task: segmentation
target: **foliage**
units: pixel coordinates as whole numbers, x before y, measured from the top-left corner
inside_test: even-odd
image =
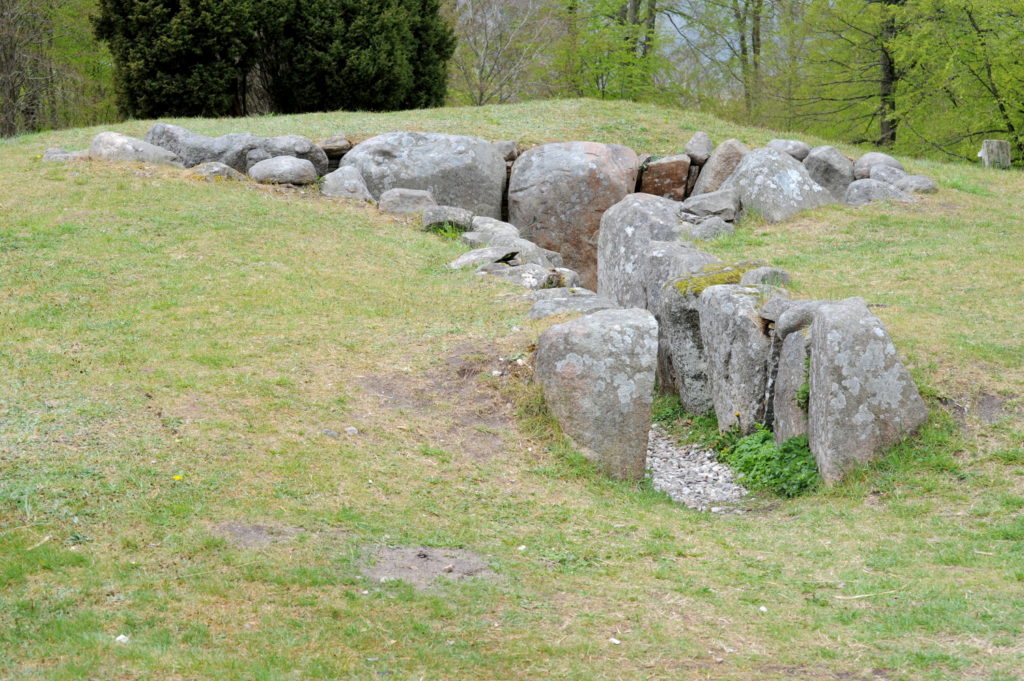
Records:
[[[334,109],[391,110],[441,105],[446,93],[446,64],[455,46],[451,31],[439,16],[439,0],[268,0],[233,0],[226,2],[207,0],[100,0],[100,15],[96,23],[97,36],[108,43],[114,56],[120,108],[128,115],[145,118],[166,115],[244,115],[252,110],[288,113]]]
[[[814,489],[820,481],[814,456],[809,449],[806,435],[798,436],[776,445],[772,431],[759,425],[756,431],[733,442],[720,451],[719,458],[743,475],[741,482],[749,488],[769,491],[784,497],[795,497]]]

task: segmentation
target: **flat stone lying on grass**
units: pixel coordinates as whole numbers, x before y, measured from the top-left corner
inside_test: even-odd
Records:
[[[497,276],[517,285],[533,290],[559,287],[572,284],[572,281],[566,281],[568,273],[575,275],[574,271],[546,267],[536,264],[510,265],[502,263],[492,263],[481,267],[477,270],[477,274]]]
[[[613,309],[618,307],[614,302],[602,296],[596,295],[570,295],[562,297],[554,297],[538,300],[530,309],[527,314],[528,319],[542,319],[554,316],[573,313],[588,314],[602,310]]]
[[[321,188],[321,193],[326,196],[352,199],[369,202],[374,202],[374,198],[367,188],[365,183],[357,168],[353,166],[343,166],[325,176]]]
[[[861,206],[873,202],[887,200],[906,203],[912,203],[916,200],[910,195],[893,185],[873,179],[854,180],[849,186],[845,198],[846,203],[853,206]]]
[[[215,162],[208,162],[191,168],[186,171],[186,176],[202,179],[208,182],[230,180],[244,180],[246,176],[223,163]]]
[[[43,153],[41,161],[50,162],[68,162],[88,159],[88,151],[70,151],[59,148],[49,148]]]
[[[479,579],[494,579],[497,575],[482,557],[464,549],[451,549],[428,547],[409,548],[397,547],[379,547],[366,552],[362,576],[376,585],[400,580],[418,589],[426,589],[439,582],[448,581],[457,582],[472,578]]]
[[[386,190],[380,195],[378,206],[381,211],[397,214],[408,214],[419,213],[428,208],[437,205],[430,191],[400,188]]]
[[[608,475],[616,479],[639,480],[644,476],[657,356],[658,332],[656,319],[644,309],[600,311],[547,329],[538,340],[536,358],[536,378],[541,385],[545,401],[564,431],[576,444],[584,455]]]
[[[555,298],[562,298],[578,296],[597,296],[595,292],[584,288],[576,287],[556,287],[553,288],[531,291],[522,295],[522,299],[534,301],[545,300]]]
[[[222,162],[241,172],[248,172],[257,162],[280,156],[293,156],[311,161],[319,175],[327,172],[329,161],[323,150],[309,139],[298,135],[288,135],[270,138],[259,137],[248,133],[234,133],[218,137],[208,137],[171,124],[157,123],[147,132],[146,141],[177,154],[186,168],[212,161]]]
[[[266,184],[289,184],[302,186],[314,183],[317,179],[316,168],[310,161],[291,156],[280,156],[258,162],[249,169],[249,175],[258,182]]]
[[[173,165],[181,167],[181,160],[177,155],[167,150],[144,141],[114,132],[103,132],[95,136],[88,151],[88,158],[95,160],[113,162],[137,162]]]
[[[442,228],[446,225],[460,232],[466,232],[472,230],[474,216],[472,212],[466,209],[452,206],[430,206],[423,211],[421,224],[425,230],[433,230]]]

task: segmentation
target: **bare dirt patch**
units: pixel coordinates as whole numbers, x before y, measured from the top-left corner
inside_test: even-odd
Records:
[[[468,578],[493,579],[497,576],[490,568],[484,559],[470,551],[459,549],[380,547],[369,552],[367,559],[368,566],[363,569],[362,574],[372,582],[380,583],[401,580],[418,589],[425,589],[439,580],[461,581]]]
[[[289,542],[303,531],[297,527],[281,525],[254,524],[230,521],[221,523],[213,528],[214,533],[235,546],[246,549],[255,549],[264,548],[273,544]]]

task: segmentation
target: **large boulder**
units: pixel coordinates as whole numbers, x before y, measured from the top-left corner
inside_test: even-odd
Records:
[[[678,202],[644,193],[628,195],[607,210],[601,217],[598,244],[597,292],[615,301],[622,307],[645,307],[642,266],[645,251],[649,241],[670,241],[679,235],[683,225],[680,215],[680,206]]]
[[[928,418],[927,408],[903,364],[882,322],[870,312],[862,299],[855,298],[835,303],[821,305],[816,308],[811,328],[808,438],[823,479],[830,483],[837,481],[852,467],[869,461],[903,438],[915,432]]]
[[[267,138],[260,137],[246,133],[235,133],[217,137],[208,137],[171,124],[157,123],[150,128],[145,138],[147,142],[171,151],[178,156],[185,167],[191,167],[213,161],[221,162],[241,172],[248,172],[252,166],[263,160],[279,156],[291,156],[307,160],[313,164],[319,176],[327,172],[329,161],[324,151],[310,139],[296,135]]]
[[[512,169],[508,195],[509,221],[520,229],[523,236],[546,248],[561,252],[567,265],[579,272],[585,287],[594,289],[597,284],[597,245],[602,214],[634,190],[640,161],[634,151],[622,146],[585,142],[570,142],[543,145],[527,151],[518,158]]]
[[[932,178],[921,175],[907,175],[896,183],[896,187],[907,194],[921,193],[929,194],[938,192],[938,185]]]
[[[761,288],[736,285],[715,285],[704,290],[700,297],[698,308],[700,328],[713,404],[720,430],[725,431],[737,426],[742,434],[753,432],[756,423],[768,423],[770,410],[769,369],[773,347],[765,325],[757,310],[762,294]]]
[[[503,195],[506,179],[505,159],[494,145],[479,138],[434,133],[396,132],[374,137],[355,146],[341,161],[341,167],[354,166],[359,169],[372,195],[379,198],[385,191],[396,188],[428,190],[439,204],[461,207],[480,215],[500,219]]]
[[[690,157],[684,154],[660,158],[647,164],[643,171],[640,191],[644,193],[659,196],[663,196],[678,200],[685,198],[688,175],[691,164]]]
[[[341,167],[325,176],[321,188],[321,193],[326,196],[332,197],[347,198],[370,202],[374,201],[358,169],[352,166]]]
[[[657,356],[657,322],[649,312],[637,309],[600,311],[550,328],[542,334],[537,344],[536,376],[542,388],[545,401],[564,431],[588,458],[612,478],[638,481],[644,476]]]
[[[662,310],[665,285],[678,277],[703,271],[706,266],[721,262],[717,257],[705,252],[676,241],[661,241],[653,240],[648,243],[641,261],[641,280],[644,296],[644,307],[654,314],[659,323],[659,343],[657,381],[663,392],[673,392],[677,390],[668,326],[662,318]]]
[[[871,178],[871,169],[877,165],[886,165],[901,170],[905,170],[901,163],[893,157],[887,154],[879,152],[868,152],[860,157],[854,164],[854,177],[858,180]]]
[[[848,186],[854,181],[853,168],[853,163],[834,146],[820,146],[812,149],[803,162],[811,178],[830,192],[836,201],[844,201]]]
[[[258,162],[250,168],[249,175],[258,182],[269,184],[309,185],[317,180],[317,173],[313,164],[309,161],[291,156],[280,156]]]
[[[719,145],[704,164],[691,194],[697,195],[716,191],[720,188],[739,165],[742,159],[751,150],[737,140],[730,138]]]
[[[88,158],[99,161],[118,162],[134,162],[164,164],[181,166],[181,160],[176,154],[148,142],[117,133],[111,132],[104,132],[95,136],[87,153]]]
[[[882,181],[870,179],[855,180],[847,189],[845,200],[847,204],[854,206],[861,206],[872,202],[888,200],[898,202],[911,203],[915,201],[913,197],[897,187]]]
[[[685,148],[685,153],[690,159],[693,165],[699,167],[705,164],[714,151],[715,147],[710,137],[705,132],[697,131],[688,142]]]
[[[832,194],[812,179],[803,165],[787,153],[771,148],[761,148],[746,154],[735,171],[726,182],[726,186],[736,190],[743,210],[756,212],[770,223],[781,222],[800,212],[820,207],[834,202]]]

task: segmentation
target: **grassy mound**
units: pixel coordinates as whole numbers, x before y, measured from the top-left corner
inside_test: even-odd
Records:
[[[443,267],[461,247],[367,208],[293,191],[185,180],[176,169],[82,163],[51,165],[35,159],[47,146],[85,147],[96,130],[70,130],[0,142],[0,679],[476,679],[487,678],[632,679],[1013,678],[1024,665],[1024,611],[1017,598],[1024,575],[1024,436],[1018,415],[1024,379],[1020,302],[1024,297],[1024,201],[1019,174],[907,160],[908,169],[935,177],[943,189],[913,206],[827,207],[780,225],[743,224],[735,237],[708,247],[725,260],[762,259],[792,271],[800,295],[817,298],[861,295],[874,305],[933,402],[934,416],[923,434],[839,487],[792,500],[766,499],[744,515],[711,518],[676,506],[648,488],[603,481],[551,434],[517,363],[546,322],[527,322],[513,288]],[[175,121],[200,132],[368,136],[396,129],[465,133],[529,143],[574,139],[620,142],[650,153],[677,153],[695,129],[760,145],[779,133],[738,127],[700,115],[633,104],[570,101],[378,115],[334,114],[236,120]],[[483,557],[486,572],[417,591],[404,580],[370,581],[365,563],[382,548],[435,547]],[[981,405],[958,431],[939,400],[950,405]],[[132,121],[115,129],[141,136],[151,123]]]

